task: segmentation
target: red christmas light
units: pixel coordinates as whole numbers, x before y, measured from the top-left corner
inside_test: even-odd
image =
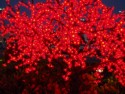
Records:
[[[10,58],[6,64],[2,64],[5,66],[13,61],[17,62],[21,61],[22,63],[14,67],[18,70],[20,67],[28,65],[29,67],[26,68],[26,73],[32,72],[37,70],[36,67],[40,59],[48,59],[49,64],[47,65],[52,68],[54,67],[51,63],[53,59],[63,58],[63,60],[68,66],[69,71],[73,66],[80,66],[84,69],[88,68],[85,61],[87,56],[93,57],[94,56],[100,60],[100,64],[94,68],[96,72],[95,71],[95,75],[99,80],[103,77],[100,72],[107,66],[109,72],[112,72],[123,86],[125,86],[125,20],[124,22],[125,17],[124,12],[117,14],[113,14],[113,8],[109,8],[102,4],[101,0],[66,0],[62,3],[61,0],[56,0],[52,2],[51,0],[47,0],[46,3],[40,3],[32,4],[30,1],[26,4],[20,1],[18,4],[13,7],[7,6],[0,14],[0,30],[3,36],[9,33],[10,37],[7,40],[7,50],[11,49],[13,51],[9,55]],[[27,16],[25,12],[21,13],[19,8],[22,6],[32,11],[30,17]],[[66,76],[62,76],[67,80],[67,77],[72,73],[68,72]],[[81,45],[83,45],[83,49],[80,50]],[[9,0],[6,0],[8,5],[9,5]]]

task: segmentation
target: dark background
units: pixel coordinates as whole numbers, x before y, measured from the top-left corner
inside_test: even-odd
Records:
[[[125,10],[125,0],[102,0],[102,1],[106,6],[110,7],[114,6],[115,8],[114,13],[118,13],[118,11],[120,11]],[[4,8],[6,5],[5,0],[0,0],[0,8]],[[11,2],[11,4],[12,6],[18,3],[19,0],[10,0]],[[34,3],[40,2],[44,2],[47,0],[34,0]],[[28,0],[24,0],[22,1],[26,1]]]

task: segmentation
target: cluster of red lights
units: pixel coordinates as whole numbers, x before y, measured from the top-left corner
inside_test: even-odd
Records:
[[[125,86],[125,20],[124,22],[125,17],[125,13],[113,14],[113,8],[109,8],[102,4],[101,0],[63,0],[65,1],[57,0],[48,0],[44,3],[40,3],[33,4],[29,1],[27,4],[20,1],[15,7],[7,6],[0,14],[0,31],[2,31],[3,36],[9,33],[10,37],[7,40],[7,49],[12,49],[12,53],[8,54],[10,58],[7,63],[3,64],[5,66],[13,61],[18,62],[19,61],[23,62],[14,67],[17,69],[23,66],[30,66],[26,69],[26,73],[33,71],[37,71],[36,67],[40,58],[44,59],[48,59],[49,64],[47,65],[52,68],[54,67],[51,63],[53,59],[63,58],[63,60],[68,66],[69,71],[74,65],[75,67],[80,66],[84,69],[87,68],[85,60],[87,56],[91,57],[95,56],[101,60],[99,66],[95,67],[95,77],[96,77],[100,80],[103,76],[98,70],[103,70],[106,66],[109,72],[112,72],[122,85]],[[27,16],[25,12],[21,13],[19,8],[22,6],[32,11],[30,17]],[[5,24],[5,21],[8,21],[8,24]],[[81,45],[84,47],[80,50]],[[67,76],[63,77],[68,80]],[[8,4],[9,6],[9,0],[7,0]],[[70,75],[68,71],[68,75]],[[57,63],[59,62],[54,62]]]

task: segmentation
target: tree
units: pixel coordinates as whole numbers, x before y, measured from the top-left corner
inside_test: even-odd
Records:
[[[9,52],[8,56],[8,60],[2,65],[7,66],[12,62],[16,62],[15,69],[19,69],[23,67],[26,73],[34,72],[39,73],[38,69],[39,63],[44,64],[45,62],[50,69],[54,69],[57,64],[55,63],[61,62],[60,66],[56,67],[63,68],[63,72],[66,73],[61,75],[65,80],[69,80],[74,68],[80,68],[83,70],[89,70],[94,76],[96,80],[94,82],[98,84],[104,76],[104,70],[106,69],[115,76],[122,85],[125,86],[125,45],[125,24],[124,20],[125,18],[124,11],[120,13],[116,14],[113,13],[114,8],[109,8],[102,4],[101,0],[64,0],[66,1],[58,0],[48,0],[44,3],[39,2],[35,4],[31,2],[25,3],[21,1],[13,7],[9,5],[9,0],[6,0],[8,5],[0,14],[0,31],[2,31],[2,37],[8,34],[11,36],[6,40],[7,44],[7,49]],[[21,12],[19,8],[24,7],[30,11],[30,15],[25,12]],[[65,67],[59,67],[64,65]]]

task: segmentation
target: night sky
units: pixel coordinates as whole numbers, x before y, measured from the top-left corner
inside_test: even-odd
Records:
[[[119,12],[117,11],[120,11],[125,10],[125,0],[102,0],[103,3],[109,7],[110,7],[114,6],[115,8],[114,12],[117,13]],[[6,5],[5,0],[0,0],[0,8],[4,8]],[[19,0],[10,0],[11,2],[11,4],[12,6],[18,3]],[[39,2],[45,2],[45,0],[34,0],[34,3]],[[26,0],[25,0],[23,1],[28,1]]]

